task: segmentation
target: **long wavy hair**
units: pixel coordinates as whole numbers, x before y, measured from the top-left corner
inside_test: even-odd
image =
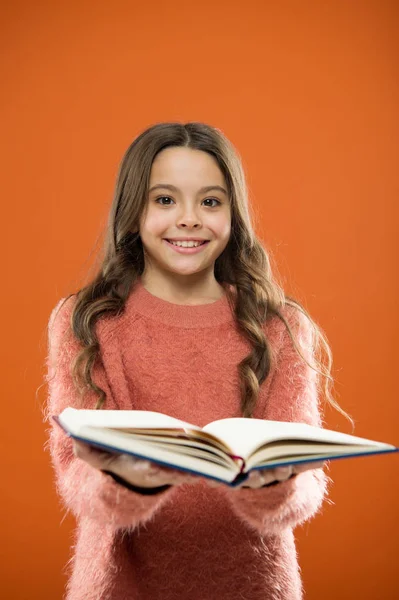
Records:
[[[106,401],[106,393],[94,383],[91,375],[93,366],[99,358],[100,348],[94,325],[102,317],[120,315],[134,283],[144,271],[144,251],[139,232],[139,223],[146,209],[151,168],[157,153],[168,147],[183,147],[204,151],[213,156],[225,178],[231,203],[231,235],[227,246],[215,262],[214,271],[215,279],[225,290],[240,331],[251,344],[252,350],[238,365],[240,384],[242,417],[252,417],[260,387],[270,372],[273,353],[262,327],[266,319],[276,316],[283,321],[296,350],[303,360],[318,373],[317,382],[318,391],[331,405],[353,424],[353,420],[339,405],[332,395],[332,354],[325,334],[300,303],[286,295],[272,273],[269,255],[256,236],[251,220],[251,212],[242,162],[236,149],[219,129],[200,122],[162,122],[149,127],[136,137],[126,151],[120,164],[106,231],[101,265],[91,282],[66,298],[76,295],[70,325],[82,348],[73,361],[72,372],[74,383],[82,395],[88,390],[94,390],[98,397],[96,408],[101,409]],[[313,354],[315,365],[310,364],[301,351],[281,310],[286,304],[295,307],[305,314],[313,328]]]

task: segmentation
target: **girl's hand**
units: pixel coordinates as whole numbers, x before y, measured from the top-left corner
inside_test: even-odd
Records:
[[[167,467],[160,466],[148,460],[137,459],[128,454],[123,454],[106,451],[101,450],[81,441],[73,440],[74,455],[78,457],[97,469],[111,471],[133,485],[139,487],[148,488],[166,485],[176,485],[189,482],[192,483],[199,479],[195,476]]]
[[[275,481],[280,482],[288,480],[292,476],[311,469],[322,468],[326,465],[327,461],[321,461],[319,462],[305,463],[283,466],[272,469],[267,469],[251,471],[247,480],[232,489],[237,489],[242,487],[259,488],[263,487],[265,485]]]

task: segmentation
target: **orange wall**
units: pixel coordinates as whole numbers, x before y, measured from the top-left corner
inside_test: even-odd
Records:
[[[3,414],[0,438],[3,442],[1,596],[8,599],[61,598],[75,521],[58,504],[48,454],[42,450],[46,437],[41,415],[45,389],[34,396],[44,374],[47,317],[58,299],[78,287],[92,261],[91,252],[106,218],[119,159],[133,138],[148,125],[163,120],[201,120],[218,126],[231,138],[244,158],[259,234],[272,251],[288,291],[301,299],[328,335],[334,353],[338,400],[355,418],[357,435],[399,444],[397,396],[398,330],[398,174],[398,4],[394,0],[301,2],[221,1],[137,3],[116,1],[14,2],[2,7],[2,96],[1,105],[2,157],[2,314]],[[392,600],[397,597],[398,458],[391,455],[335,462],[329,472],[335,482],[323,513],[296,531],[307,600]],[[327,410],[328,426],[352,433],[349,424],[335,411]]]

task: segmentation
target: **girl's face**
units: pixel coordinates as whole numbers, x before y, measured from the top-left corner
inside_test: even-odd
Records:
[[[213,273],[215,261],[227,246],[231,231],[231,208],[224,177],[215,159],[206,152],[182,147],[168,147],[158,154],[152,165],[146,211],[140,223],[140,234],[145,252],[145,268],[166,271],[181,275],[189,275],[205,271]],[[179,252],[179,248],[175,249],[167,240],[177,240],[184,238],[195,238],[208,241],[199,249]]]

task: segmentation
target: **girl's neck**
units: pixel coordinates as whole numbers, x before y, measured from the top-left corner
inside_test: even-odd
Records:
[[[155,280],[155,278],[142,274],[140,278],[141,285],[151,294],[163,300],[179,305],[200,305],[212,303],[224,297],[226,293],[222,285],[219,284],[214,277],[208,282],[203,280],[197,283],[181,283],[165,278]]]

